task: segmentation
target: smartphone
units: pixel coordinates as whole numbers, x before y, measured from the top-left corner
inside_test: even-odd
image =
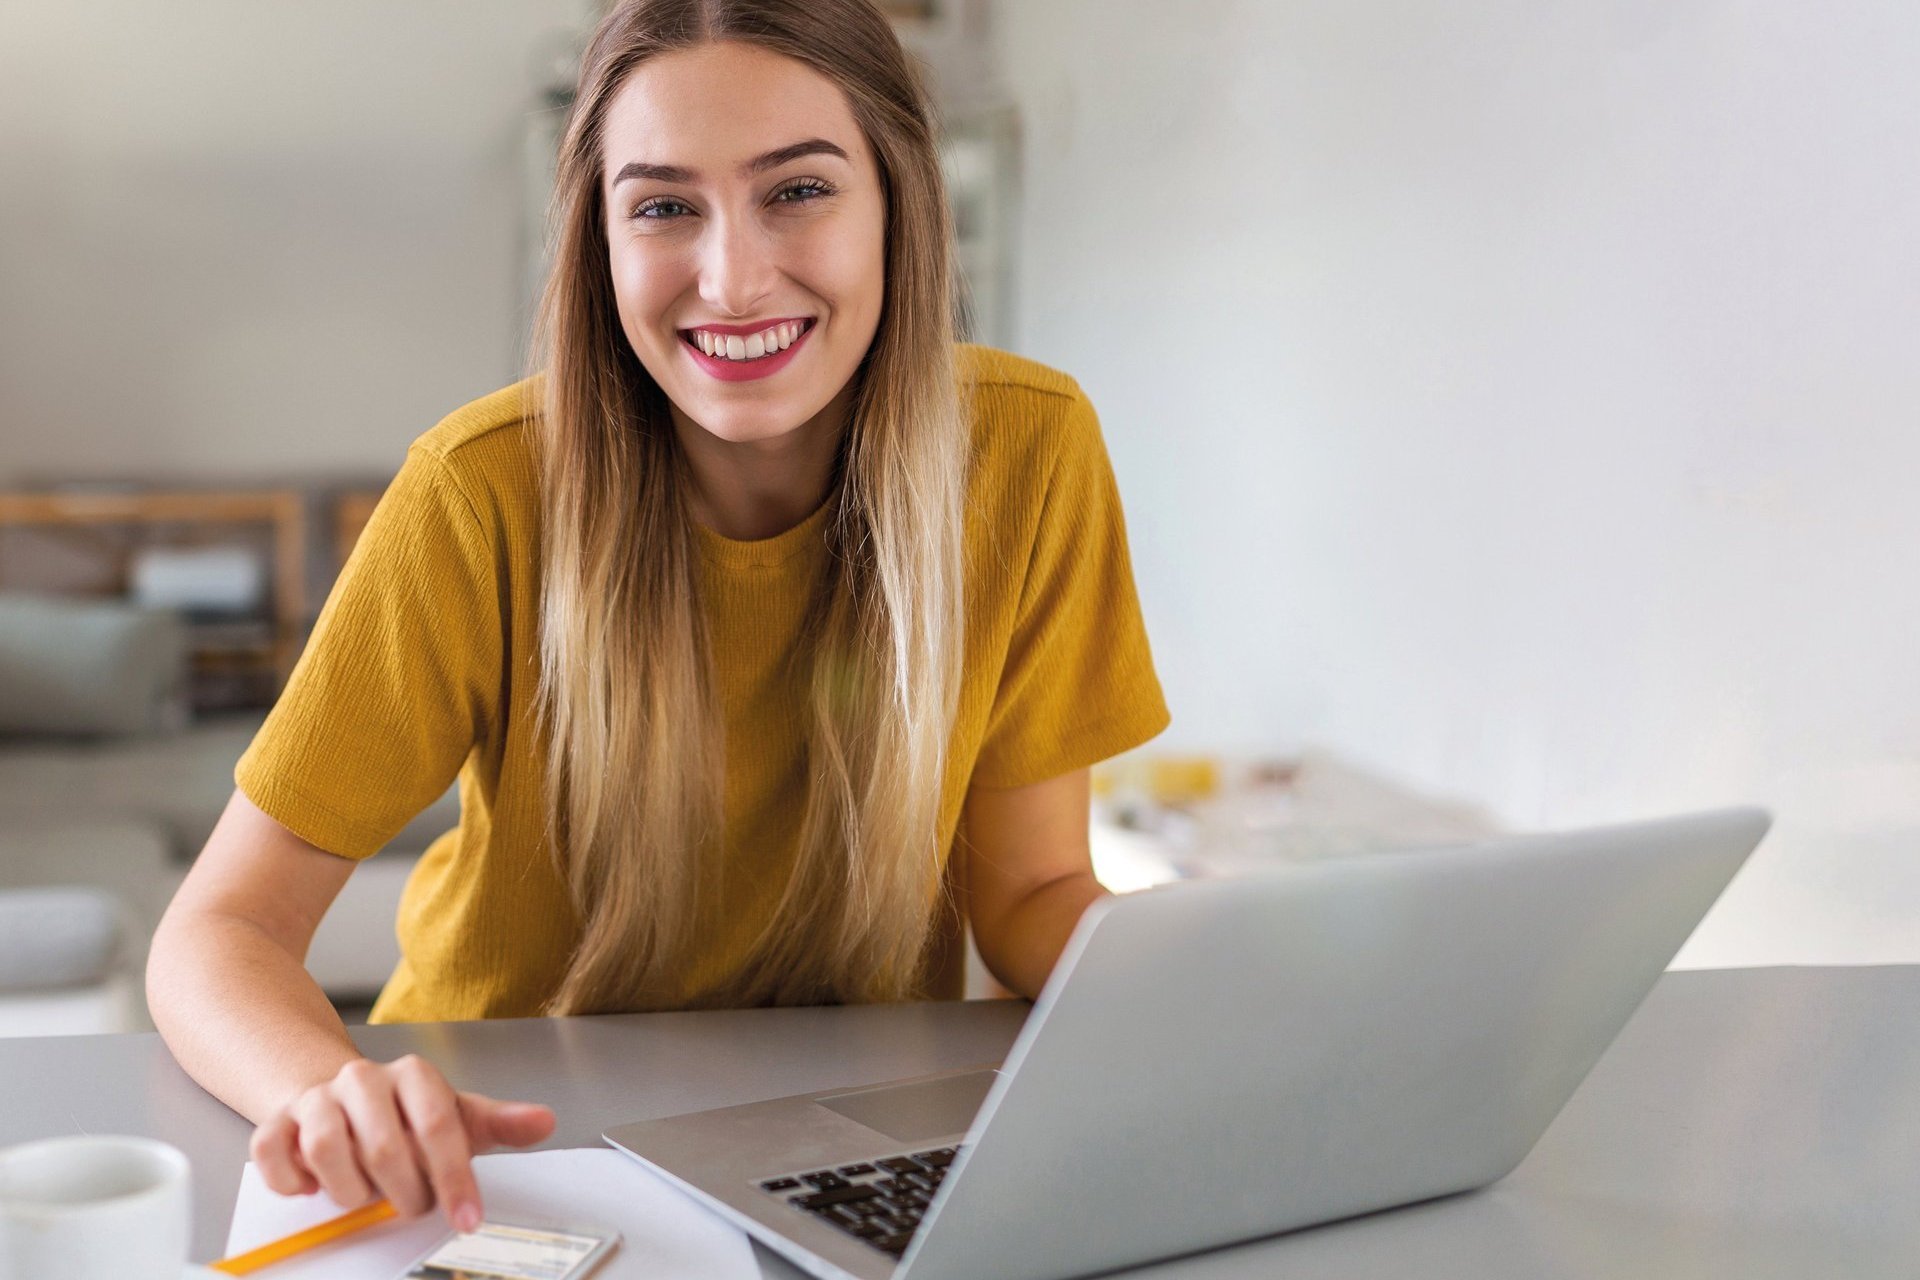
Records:
[[[398,1280],[579,1280],[591,1273],[619,1242],[619,1233],[581,1227],[485,1221],[472,1232],[454,1231],[402,1273]]]

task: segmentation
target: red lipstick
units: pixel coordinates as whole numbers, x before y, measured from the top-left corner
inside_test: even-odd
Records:
[[[780,352],[755,359],[739,361],[707,355],[691,336],[691,330],[680,331],[681,344],[699,368],[719,380],[733,382],[757,380],[770,376],[787,366],[802,348],[817,325],[810,318],[795,317],[804,322],[804,327],[793,343]],[[710,332],[740,336],[761,331],[783,321],[773,319],[751,327],[739,326],[703,325],[698,327]]]

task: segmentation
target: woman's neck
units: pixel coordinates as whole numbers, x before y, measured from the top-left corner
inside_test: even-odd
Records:
[[[852,396],[845,390],[807,422],[776,438],[741,442],[723,440],[686,418],[676,406],[672,411],[674,425],[694,482],[688,496],[694,520],[724,537],[745,542],[771,538],[801,523],[825,501],[835,479],[835,466]]]

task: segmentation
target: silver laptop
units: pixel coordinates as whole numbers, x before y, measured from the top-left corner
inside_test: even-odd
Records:
[[[873,1280],[1058,1280],[1160,1259],[1484,1186],[1511,1171],[1534,1145],[1766,831],[1768,815],[1748,808],[1598,830],[1293,865],[1235,879],[1185,881],[1095,903],[1081,920],[1004,1063],[618,1126],[604,1136],[815,1276]]]

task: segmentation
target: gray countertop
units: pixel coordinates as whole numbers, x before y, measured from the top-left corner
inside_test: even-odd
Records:
[[[1206,1278],[1523,1277],[1915,1277],[1920,1254],[1920,966],[1846,969],[1765,969],[1668,974],[1520,1168],[1488,1190],[1178,1260],[1133,1274]],[[354,1028],[355,1041],[377,1059],[417,1052],[435,1062],[459,1088],[553,1105],[559,1122],[549,1147],[599,1146],[602,1130],[624,1121],[1001,1060],[1028,1011],[1025,1002],[980,1002],[680,1013]],[[162,1041],[152,1034],[0,1041],[0,1145],[78,1132],[142,1134],[178,1145],[194,1162],[195,1258],[220,1256],[251,1129],[178,1069]],[[763,1250],[768,1276],[799,1275]]]

